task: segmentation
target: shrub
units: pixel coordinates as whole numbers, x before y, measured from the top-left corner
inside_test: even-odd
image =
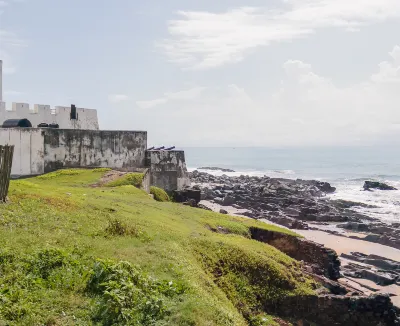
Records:
[[[141,187],[144,175],[143,173],[129,173],[122,176],[122,177],[112,181],[108,182],[105,186],[110,187],[115,187],[127,185],[132,185],[138,188],[140,188]]]
[[[84,173],[86,171],[83,169],[63,169],[61,170],[60,170],[52,172],[39,176],[38,179],[46,180],[54,178],[59,176],[63,176],[68,175],[68,176],[77,175]]]
[[[103,325],[154,325],[156,321],[163,319],[169,312],[166,301],[167,297],[173,297],[184,293],[185,289],[182,285],[176,284],[171,281],[158,281],[148,276],[128,262],[124,262],[114,263],[110,261],[99,260],[94,266],[87,284],[87,291],[97,296],[93,318],[96,322],[100,322]]]
[[[155,200],[162,202],[166,202],[170,201],[170,199],[168,195],[163,189],[156,187],[152,186],[150,189],[150,193],[153,195]]]
[[[112,169],[110,168],[96,168],[91,171],[94,173],[102,173],[112,171]]]

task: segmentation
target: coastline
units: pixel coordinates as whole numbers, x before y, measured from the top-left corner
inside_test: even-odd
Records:
[[[338,228],[339,221],[331,222],[321,222],[309,221],[298,216],[273,217],[265,218],[252,212],[252,206],[244,207],[242,202],[238,204],[233,200],[226,202],[226,198],[236,197],[231,189],[237,188],[236,180],[226,176],[217,177],[216,181],[212,176],[210,180],[219,182],[211,182],[199,183],[199,177],[195,174],[194,178],[195,183],[194,187],[202,190],[202,200],[200,204],[216,212],[222,212],[226,214],[249,218],[254,218],[263,222],[287,228],[318,244],[334,250],[338,255],[342,266],[341,270],[342,274],[339,282],[357,289],[366,295],[374,294],[389,294],[394,305],[400,308],[400,284],[397,280],[397,269],[392,271],[383,270],[374,265],[364,264],[357,254],[366,257],[371,256],[382,261],[389,261],[394,264],[400,261],[400,250],[388,245],[362,240],[368,236],[368,232],[362,232],[352,229]],[[226,193],[222,201],[217,197],[204,199],[204,192],[214,188]],[[364,216],[352,209],[351,205],[340,212],[351,212],[348,216],[361,224]],[[372,225],[376,224],[382,228],[375,218],[365,222]],[[322,183],[318,185],[334,193],[326,184]],[[285,225],[287,219],[296,221],[296,224]],[[267,182],[275,182],[274,178],[266,178]],[[284,214],[293,212],[289,210],[283,210]],[[273,197],[268,193],[269,201]],[[253,177],[245,177],[249,181]],[[348,204],[344,200],[341,204]],[[345,219],[339,223],[346,223]],[[286,196],[280,199],[287,200]],[[264,184],[266,180],[260,179]],[[275,211],[271,215],[277,215]],[[328,202],[332,200],[327,197]],[[393,279],[387,281],[388,277]],[[326,203],[324,198],[322,203]],[[278,178],[279,181],[285,180]]]

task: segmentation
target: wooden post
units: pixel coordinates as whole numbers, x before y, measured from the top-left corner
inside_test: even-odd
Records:
[[[14,149],[14,146],[2,145],[0,145],[0,201],[2,202],[6,202],[9,187],[12,165]]]

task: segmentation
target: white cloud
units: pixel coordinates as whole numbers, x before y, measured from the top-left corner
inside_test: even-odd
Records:
[[[250,88],[246,90],[234,84],[223,87],[208,87],[201,92],[201,96],[186,100],[182,106],[164,96],[153,103],[149,100],[146,107],[154,107],[154,110],[136,112],[136,119],[143,122],[150,121],[146,126],[151,138],[162,140],[166,143],[177,143],[181,145],[202,146],[283,146],[312,145],[366,145],[376,142],[395,140],[400,138],[400,111],[397,106],[400,101],[400,79],[394,77],[396,71],[398,76],[400,68],[398,57],[399,46],[389,53],[391,59],[378,65],[377,73],[363,81],[345,87],[337,85],[328,78],[315,73],[311,65],[298,60],[290,60],[282,64],[284,76],[279,87],[268,94],[254,94]],[[164,122],[173,120],[173,124]]]
[[[176,92],[168,92],[164,93],[163,97],[151,100],[143,101],[137,101],[136,103],[139,107],[143,109],[147,109],[155,107],[159,105],[165,104],[171,101],[185,101],[194,99],[198,98],[205,89],[204,87],[195,87],[190,89]]]
[[[273,43],[292,40],[307,36],[316,32],[320,29],[332,27],[344,29],[348,31],[356,31],[365,26],[390,19],[400,17],[400,0],[395,0],[281,0],[281,6],[273,10],[264,8],[243,7],[234,9],[221,13],[216,13],[201,11],[178,11],[179,18],[169,21],[168,29],[170,37],[159,44],[171,61],[189,69],[202,69],[215,67],[240,61],[251,51],[261,46],[267,46]]]
[[[109,102],[114,103],[118,103],[122,102],[127,101],[131,98],[127,95],[123,94],[112,94],[108,96],[108,98]]]

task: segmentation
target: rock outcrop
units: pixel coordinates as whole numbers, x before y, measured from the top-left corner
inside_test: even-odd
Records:
[[[372,219],[351,209],[357,206],[363,206],[364,204],[341,200],[336,201],[329,199],[326,195],[334,192],[335,188],[328,183],[312,180],[294,180],[279,178],[240,176],[241,177],[216,176],[194,170],[190,175],[191,180],[202,192],[201,199],[213,201],[218,204],[225,206],[231,206],[248,210],[244,215],[253,218],[265,218],[292,228],[306,228],[300,221],[309,222],[361,222],[361,220],[370,220]]]
[[[381,182],[373,181],[365,181],[364,186],[363,185],[364,190],[369,191],[372,189],[385,190],[385,191],[392,190],[398,190],[398,189],[394,187]]]

